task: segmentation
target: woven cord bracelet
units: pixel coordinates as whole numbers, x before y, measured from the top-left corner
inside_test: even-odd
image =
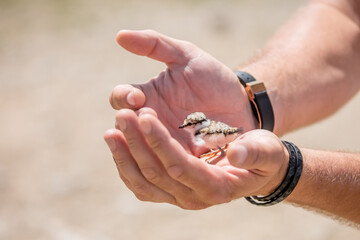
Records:
[[[278,203],[282,201],[289,196],[296,186],[300,178],[302,172],[303,166],[303,161],[301,153],[298,147],[292,143],[286,141],[282,141],[289,153],[289,165],[286,176],[278,188],[272,193],[266,196],[261,197],[259,196],[253,196],[245,197],[246,200],[253,204],[261,206],[270,206]]]

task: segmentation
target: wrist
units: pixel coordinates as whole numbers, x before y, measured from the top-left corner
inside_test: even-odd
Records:
[[[286,147],[282,144],[282,148],[281,162],[280,166],[277,172],[272,176],[268,183],[255,194],[256,195],[266,196],[274,192],[280,185],[283,181],[287,173],[287,171],[289,167],[289,157],[290,159],[289,153]]]
[[[274,129],[274,114],[271,102],[267,93],[264,83],[255,79],[252,75],[246,72],[242,71],[235,71],[239,81],[244,88],[252,109],[253,114],[258,121],[258,128],[267,130],[272,132]]]
[[[274,73],[266,70],[269,69],[268,64],[263,64],[263,60],[251,64],[241,69],[246,72],[252,75],[256,79],[265,83],[267,93],[271,103],[274,115],[274,127],[273,132],[277,135],[281,135],[285,133],[287,125],[282,116],[284,115],[282,113],[285,106],[286,102],[280,101],[280,94],[279,89],[276,85],[276,81],[273,77]]]

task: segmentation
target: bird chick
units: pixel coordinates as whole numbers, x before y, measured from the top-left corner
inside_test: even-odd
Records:
[[[194,137],[194,143],[199,146],[209,148],[212,152],[205,154],[201,155],[201,157],[208,157],[205,161],[209,162],[213,162],[213,158],[218,155],[219,151],[221,153],[217,160],[219,160],[225,156],[225,151],[229,143],[233,141],[243,132],[243,128],[237,128],[231,127],[224,123],[218,121],[214,121],[207,118],[205,114],[201,112],[195,112],[188,115],[184,121],[184,123],[178,128],[183,128],[191,133]]]

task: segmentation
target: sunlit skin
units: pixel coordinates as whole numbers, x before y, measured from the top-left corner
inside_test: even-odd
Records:
[[[287,170],[289,154],[277,136],[328,116],[345,104],[360,88],[360,1],[333,0],[323,1],[317,0],[308,4],[275,34],[259,56],[241,67],[257,79],[265,82],[275,115],[275,126],[274,133],[263,130],[253,130],[257,125],[245,92],[232,70],[192,44],[171,38],[152,31],[121,31],[116,38],[120,46],[133,53],[166,63],[167,68],[158,77],[137,86],[119,85],[113,91],[110,97],[111,106],[119,110],[116,115],[116,128],[106,131],[105,137],[117,166],[120,176],[126,185],[141,201],[166,202],[187,209],[201,209],[250,195],[265,195],[271,193],[281,182]],[[304,158],[304,169],[298,184],[286,201],[319,211],[360,224],[360,181],[360,154],[321,151],[300,148]],[[245,133],[230,144],[225,157],[213,165],[200,160],[198,156],[209,149],[196,147],[189,135],[177,128],[188,114],[196,111],[205,112],[209,118],[225,122],[231,126],[242,126]]]
[[[198,111],[205,112],[209,118],[215,117],[219,120],[225,120],[230,125],[240,125],[247,131],[256,128],[256,123],[251,111],[247,96],[238,79],[231,69],[227,67],[205,52],[188,42],[173,39],[149,30],[140,32],[134,31],[121,31],[117,37],[118,43],[127,50],[136,54],[149,57],[165,63],[167,68],[155,78],[144,84],[140,84],[135,87],[120,85],[115,89],[110,97],[110,102],[115,109],[127,108],[136,109],[142,107],[151,107],[157,114],[158,118],[187,151],[196,155],[206,150],[197,148],[183,131],[179,131],[178,127],[189,113]],[[222,98],[225,91],[228,98]],[[220,102],[216,99],[224,99]],[[221,84],[218,83],[221,78]],[[216,85],[216,91],[213,90]]]
[[[272,138],[273,134],[267,131],[253,131],[240,136],[237,142],[241,144],[234,147],[230,146],[225,157],[215,165],[209,164],[188,152],[183,148],[177,140],[172,137],[167,129],[149,109],[139,117],[132,110],[122,109],[117,114],[117,127],[121,130],[110,130],[106,133],[105,137],[111,149],[121,177],[128,188],[132,190],[139,199],[148,201],[172,203],[186,209],[202,209],[213,205],[231,201],[233,199],[246,195],[270,193],[273,189],[273,181],[279,182],[284,177],[279,174],[285,174],[286,168],[279,172],[279,168],[286,167],[287,156],[284,151],[282,143],[277,139]],[[276,161],[272,161],[265,155],[260,155],[263,162],[250,163],[244,159],[252,153],[258,143],[264,146],[278,156]],[[256,169],[257,165],[263,167],[263,169]]]

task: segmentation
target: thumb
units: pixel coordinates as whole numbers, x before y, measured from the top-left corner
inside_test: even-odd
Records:
[[[273,134],[267,131],[261,130],[254,130],[246,133],[239,139],[229,146],[227,154],[230,164],[236,167],[244,169],[251,170],[255,171],[262,175],[270,175],[278,171],[283,164],[286,158],[284,151],[285,147],[284,147],[279,139]]]
[[[125,30],[121,30],[117,35],[116,39],[119,45],[131,52],[138,55],[146,56],[165,63],[168,65],[173,64],[182,64],[189,61],[191,57],[189,53],[193,52],[191,48],[192,44],[182,41],[168,37],[152,30],[135,31]],[[193,51],[197,48],[192,47]]]
[[[229,160],[230,164],[238,168],[249,169],[250,169],[253,167],[251,162],[253,162],[252,157],[249,158],[248,155],[248,149],[244,145],[237,143],[233,143],[229,148],[227,152],[227,156]],[[252,155],[253,155],[253,153],[249,153]]]

